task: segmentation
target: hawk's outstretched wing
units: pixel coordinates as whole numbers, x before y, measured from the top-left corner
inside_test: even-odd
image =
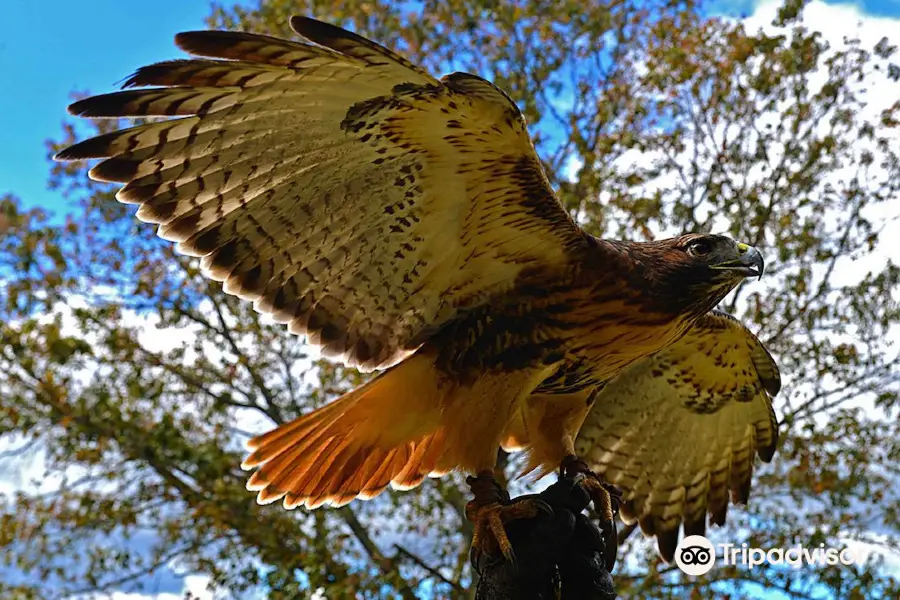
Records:
[[[777,422],[771,399],[780,390],[780,376],[773,358],[751,332],[731,316],[715,310],[701,319],[680,341],[626,369],[600,392],[576,439],[576,450],[599,476],[623,489],[625,502],[621,514],[626,522],[638,521],[645,535],[656,535],[662,557],[671,563],[677,545],[679,525],[683,522],[685,535],[704,534],[708,511],[712,523],[724,524],[730,491],[731,501],[746,503],[750,488],[754,453],[767,463],[772,457],[777,443]]]
[[[203,31],[178,34],[176,44],[189,53],[215,59],[175,60],[141,68],[125,83],[126,87],[157,86],[88,98],[70,106],[72,114],[93,117],[180,116],[89,139],[60,152],[58,159],[106,158],[90,172],[95,179],[127,183],[117,196],[123,202],[140,204],[139,219],[159,224],[158,235],[178,243],[182,252],[203,257],[202,266],[211,277],[225,282],[225,290],[255,302],[256,307],[323,346],[323,351],[367,370],[390,365],[459,313],[510,289],[523,269],[553,269],[566,264],[568,251],[585,243],[584,236],[555,199],[515,104],[491,82],[460,72],[438,80],[389,50],[345,30],[307,18],[292,18],[291,27],[316,45],[236,32]]]

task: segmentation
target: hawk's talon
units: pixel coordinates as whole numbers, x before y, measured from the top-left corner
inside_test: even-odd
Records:
[[[526,498],[530,501],[533,501],[536,509],[540,511],[545,513],[548,517],[552,518],[555,516],[555,512],[553,508],[546,502],[537,497],[532,498]],[[517,499],[516,502],[517,502],[521,499]]]
[[[534,497],[523,497],[507,503],[494,502],[487,504],[482,504],[477,497],[466,505],[466,517],[474,526],[470,558],[473,567],[477,572],[484,557],[493,558],[499,554],[516,568],[516,560],[512,545],[505,530],[505,524],[513,520],[533,518],[543,512],[553,516],[553,510],[547,503]]]
[[[616,564],[618,548],[618,539],[617,526],[614,519],[609,522],[609,533],[604,528],[604,546],[603,559],[606,570],[611,573]]]
[[[617,530],[615,518],[624,493],[621,489],[602,480],[597,474],[590,470],[584,461],[573,455],[569,455],[563,459],[560,465],[559,477],[574,479],[589,495],[600,518],[599,525],[604,537],[604,547],[603,558],[607,570],[611,572],[615,564],[618,547]]]

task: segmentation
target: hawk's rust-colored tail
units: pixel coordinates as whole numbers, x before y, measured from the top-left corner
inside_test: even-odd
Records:
[[[358,497],[366,499],[376,496],[390,484],[397,489],[407,489],[419,485],[427,475],[438,475],[455,467],[453,457],[446,452],[448,445],[441,419],[441,393],[436,369],[428,356],[414,355],[363,385],[321,408],[250,440],[248,447],[252,452],[242,464],[243,469],[258,469],[247,482],[247,489],[258,492],[258,502],[269,503],[283,498],[286,509],[302,506],[313,508],[326,504],[341,506]]]
[[[476,380],[464,382],[442,373],[435,363],[435,350],[426,346],[365,384],[325,406],[249,441],[250,454],[242,464],[243,469],[258,469],[247,482],[248,489],[258,492],[259,503],[269,503],[283,498],[286,509],[303,505],[311,509],[327,503],[338,507],[356,498],[371,499],[391,484],[396,490],[417,487],[427,476],[438,476],[458,468],[473,473],[493,468],[503,434],[521,403],[551,367],[543,366],[525,371],[483,371]]]

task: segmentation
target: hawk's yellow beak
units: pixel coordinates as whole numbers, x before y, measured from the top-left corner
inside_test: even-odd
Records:
[[[761,253],[755,248],[743,243],[737,243],[738,258],[720,263],[710,267],[717,270],[727,270],[736,272],[748,277],[756,277],[761,278],[764,272],[765,266],[764,260]]]

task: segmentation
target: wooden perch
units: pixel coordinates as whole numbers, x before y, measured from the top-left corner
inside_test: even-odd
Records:
[[[604,563],[606,542],[598,526],[583,513],[589,502],[586,492],[571,479],[561,479],[539,495],[521,496],[512,502],[528,497],[541,499],[552,508],[552,514],[541,514],[533,519],[517,520],[506,524],[507,532],[515,551],[516,563],[510,563],[502,557],[485,557],[473,562],[473,567],[480,575],[475,598],[479,600],[547,600],[560,598],[564,600],[614,600],[616,596],[611,575]]]

